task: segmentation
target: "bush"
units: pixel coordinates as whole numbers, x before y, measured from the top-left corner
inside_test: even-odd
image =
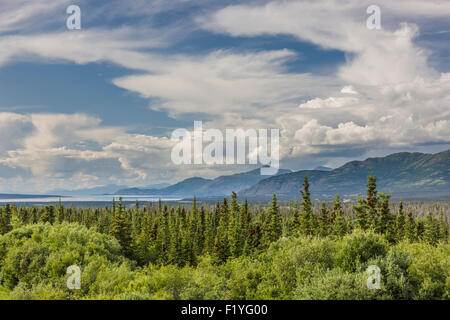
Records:
[[[91,283],[95,282],[97,275],[93,270],[95,265],[100,269],[111,268],[126,261],[120,254],[120,247],[117,240],[107,235],[102,234],[78,224],[64,224],[51,225],[47,223],[43,224],[28,225],[14,230],[0,237],[0,267],[2,271],[2,285],[12,290],[11,296],[17,298],[47,298],[51,299],[68,298],[71,294],[78,298],[88,293]],[[66,286],[68,275],[66,274],[67,268],[72,265],[78,265],[82,271],[82,290],[69,291]],[[84,273],[85,267],[89,272]]]
[[[411,258],[411,262],[407,269],[410,282],[415,286],[415,294],[414,298],[419,299],[449,299],[450,285],[450,244],[446,243],[440,243],[435,247],[426,243],[401,243],[396,246],[398,249],[408,253]]]
[[[387,242],[381,235],[371,232],[366,232],[359,230],[355,230],[352,234],[346,235],[343,240],[341,248],[337,255],[337,263],[344,271],[353,272],[362,268],[363,268],[366,262],[377,257],[382,257],[386,254],[388,246]]]
[[[312,277],[297,286],[294,293],[294,298],[302,300],[351,300],[374,299],[377,293],[376,290],[371,290],[367,288],[367,275],[364,273],[348,273],[339,268],[328,270],[315,273]]]
[[[413,299],[415,290],[414,286],[411,282],[408,272],[408,269],[411,263],[410,255],[406,252],[401,251],[397,248],[391,248],[385,257],[378,257],[368,262],[366,266],[375,265],[379,267],[381,271],[381,288],[378,293],[378,295],[386,299]]]
[[[326,270],[334,267],[334,263],[336,251],[336,244],[331,238],[316,238],[304,236],[297,238],[283,238],[271,245],[267,252],[262,254],[260,258],[263,262],[262,269],[263,278],[258,288],[259,298],[266,299],[289,299],[298,282],[308,278],[312,272],[319,270]]]

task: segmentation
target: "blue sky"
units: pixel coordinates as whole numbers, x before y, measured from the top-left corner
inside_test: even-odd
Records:
[[[177,128],[191,128],[194,120],[203,120],[205,128],[281,128],[280,153],[282,167],[296,170],[325,165],[336,167],[349,160],[380,156],[399,151],[438,152],[449,148],[450,140],[450,23],[450,4],[446,1],[406,0],[402,4],[380,1],[382,30],[368,30],[366,7],[373,2],[357,1],[203,1],[199,0],[147,1],[54,1],[3,0],[0,7],[0,133],[4,137],[0,143],[0,192],[36,192],[60,188],[77,189],[114,183],[141,186],[162,182],[175,182],[194,175],[209,177],[246,170],[247,166],[177,166],[170,162],[170,133]],[[65,9],[72,4],[81,6],[82,30],[67,30]]]

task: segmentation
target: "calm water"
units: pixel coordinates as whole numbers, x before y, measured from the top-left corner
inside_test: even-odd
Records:
[[[179,201],[181,200],[181,198],[166,196],[163,195],[159,196],[131,195],[85,195],[81,196],[72,196],[56,197],[28,198],[17,196],[16,198],[0,199],[0,204],[10,203],[14,203],[28,205],[43,205],[57,203],[61,200],[65,205],[86,206],[99,206],[110,205],[113,200],[118,201],[121,196],[124,203],[135,203],[136,200],[143,203],[152,202],[156,202],[160,200],[164,202]]]

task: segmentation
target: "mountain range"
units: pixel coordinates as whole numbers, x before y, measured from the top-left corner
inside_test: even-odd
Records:
[[[367,176],[371,173],[377,177],[377,188],[384,193],[391,193],[393,198],[425,200],[430,199],[450,199],[450,150],[434,154],[414,153],[405,152],[392,154],[384,157],[369,158],[363,161],[351,161],[338,168],[330,171],[312,170],[304,170],[276,176],[265,179],[253,186],[243,191],[238,195],[252,199],[265,199],[276,193],[279,198],[286,199],[299,198],[299,191],[302,187],[304,176],[308,175],[312,197],[319,199],[330,199],[339,192],[342,198],[346,198],[354,200],[356,196],[364,194],[366,186]]]
[[[191,198],[195,195],[199,198],[209,198],[230,195],[233,190],[241,197],[246,197],[250,200],[268,200],[275,192],[280,199],[290,200],[299,198],[304,176],[308,175],[312,197],[316,199],[331,200],[338,192],[343,199],[353,199],[364,194],[368,175],[372,174],[377,177],[378,189],[385,193],[391,193],[393,198],[404,199],[450,199],[450,150],[434,154],[401,152],[382,157],[369,158],[363,161],[351,161],[335,169],[324,167],[318,167],[314,170],[302,170],[294,172],[281,168],[276,176],[260,176],[259,168],[248,172],[219,177],[214,179],[206,179],[198,177],[190,178],[165,188],[129,188],[118,190],[115,194],[130,195],[167,195]]]
[[[276,176],[261,176],[259,169],[237,174],[210,179],[195,177],[187,179],[162,189],[153,189],[131,188],[118,190],[115,194],[154,195],[173,195],[189,198],[193,197],[204,198],[228,195],[233,191],[237,192],[240,197],[246,197],[251,200],[265,200],[270,198],[275,192],[280,199],[292,200],[299,197],[299,191],[302,187],[304,176],[308,175],[312,197],[316,199],[330,200],[339,192],[342,198],[353,199],[365,193],[367,175],[372,174],[376,176],[379,190],[386,193],[391,193],[393,198],[412,199],[450,199],[450,150],[434,154],[400,152],[383,157],[369,158],[363,161],[351,161],[336,169],[320,167],[314,170],[304,170],[293,172],[289,170],[281,169]]]
[[[125,185],[121,185],[111,184],[109,185],[101,186],[89,188],[74,189],[70,190],[66,189],[54,189],[48,192],[54,194],[69,196],[97,195],[114,194],[117,190],[122,189],[129,188]],[[162,183],[158,184],[155,184],[145,187],[147,189],[157,189],[164,188],[170,185],[166,183]]]
[[[128,188],[119,190],[114,194],[121,195],[157,195],[172,196],[191,197],[195,196],[200,197],[213,197],[227,195],[231,194],[232,191],[238,192],[249,188],[255,185],[262,180],[268,177],[260,174],[260,168],[247,172],[224,176],[220,176],[214,179],[208,179],[197,177],[189,178],[165,188],[156,189],[152,188],[148,189],[144,188]],[[291,170],[279,169],[278,174],[279,175],[293,172]]]

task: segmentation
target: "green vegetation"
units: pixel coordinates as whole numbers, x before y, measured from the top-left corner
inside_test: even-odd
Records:
[[[40,208],[19,208],[15,205],[7,205],[0,210],[0,299],[285,299],[450,299],[450,259],[449,228],[445,214],[416,216],[409,207],[406,214],[402,202],[395,213],[389,203],[389,196],[376,192],[376,179],[371,175],[368,180],[367,198],[357,200],[350,214],[346,213],[338,195],[331,206],[322,202],[318,213],[314,208],[310,195],[308,177],[304,178],[301,203],[296,203],[287,211],[281,211],[275,195],[267,208],[238,203],[236,193],[214,206],[199,206],[195,199],[190,207],[175,206],[170,207],[160,202],[157,207],[140,207],[126,208],[121,201],[103,209],[65,208],[62,204]],[[81,272],[81,290],[69,290],[66,285],[67,278],[66,269],[72,265],[80,266]],[[381,289],[367,289],[368,265],[377,265],[381,271]]]

